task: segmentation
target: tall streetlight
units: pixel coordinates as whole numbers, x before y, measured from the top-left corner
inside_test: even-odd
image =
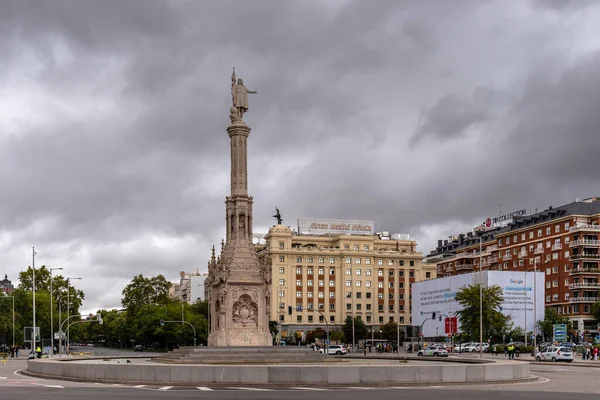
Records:
[[[53,357],[54,353],[54,341],[53,320],[53,271],[56,270],[63,270],[63,268],[58,267],[60,268],[51,268],[49,269],[50,273],[50,298],[51,302],[50,306],[51,326],[51,340],[50,353]]]
[[[80,277],[67,277],[67,293],[70,294],[70,280],[82,280],[82,278]],[[67,296],[68,307],[68,318],[66,319],[70,318],[70,297],[72,296]],[[67,336],[66,339],[66,351],[68,354],[69,344],[69,336]]]
[[[32,335],[33,337],[32,352],[35,352],[36,348],[37,341],[36,332],[36,305],[35,296],[36,292],[35,275],[35,257],[37,253],[35,251],[35,247],[32,247],[32,288],[33,306],[32,304],[33,310],[33,331]]]
[[[65,298],[72,297],[74,296],[69,294],[68,294],[64,296],[63,296],[58,299],[59,321],[58,320],[59,326],[60,327],[61,325],[61,316],[62,306],[62,302]],[[63,337],[62,332],[59,327],[59,354],[63,353],[62,352],[61,350],[62,348],[62,341]]]
[[[15,345],[15,308],[14,304],[15,304],[14,300],[14,296],[2,296],[0,299],[7,298],[11,298],[12,300],[12,337],[13,335],[12,346],[14,349]]]
[[[482,261],[482,250],[483,232],[479,236],[479,265],[480,287],[480,294],[479,292],[480,298],[480,322],[479,326],[480,330],[480,341],[479,348],[480,358],[483,358],[483,303],[482,299],[483,295],[483,273],[482,266],[483,268]]]

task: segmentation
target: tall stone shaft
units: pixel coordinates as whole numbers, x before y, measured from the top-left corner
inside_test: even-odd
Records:
[[[233,120],[227,129],[230,139],[231,173],[231,193],[226,198],[226,239],[217,262],[213,257],[209,263],[209,276],[211,320],[208,342],[209,346],[271,346],[272,338],[269,330],[270,308],[270,291],[271,275],[270,266],[260,264],[252,242],[252,231],[253,217],[252,213],[253,199],[248,195],[247,142],[250,129],[242,120]]]

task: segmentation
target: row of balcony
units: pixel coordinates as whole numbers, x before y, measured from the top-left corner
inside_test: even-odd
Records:
[[[576,240],[572,241],[569,243],[570,247],[585,246],[590,246],[595,247],[600,246],[600,240],[594,240],[582,239],[580,240]]]
[[[600,297],[574,297],[569,299],[569,301],[572,303],[594,303],[600,301]]]
[[[570,228],[570,232],[584,232],[588,231],[593,232],[600,232],[600,225],[599,225],[578,224]]]
[[[571,289],[600,289],[600,283],[594,282],[584,282],[582,283],[573,283],[569,285],[570,290]]]
[[[600,254],[594,253],[583,253],[581,254],[574,254],[570,256],[571,261],[574,261],[583,259],[600,260]]]

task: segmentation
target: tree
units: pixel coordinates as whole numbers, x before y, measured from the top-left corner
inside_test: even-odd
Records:
[[[538,321],[537,323],[540,329],[546,338],[551,338],[553,334],[553,324],[567,324],[567,331],[570,331],[572,328],[572,323],[567,317],[559,315],[554,308],[550,307],[545,309],[543,321]],[[600,303],[595,303],[592,307],[592,313],[594,313],[594,306]]]
[[[314,343],[316,338],[323,339],[327,338],[326,337],[326,333],[323,329],[319,328],[316,328],[316,329],[308,331],[306,335],[306,342],[309,343]]]
[[[338,330],[332,330],[334,331],[330,331],[330,340],[333,342],[343,342],[345,341],[345,337],[343,332]]]
[[[503,314],[499,311],[500,304],[503,302],[502,291],[501,287],[496,285],[482,289],[482,309],[480,312],[480,284],[462,287],[457,293],[455,299],[464,308],[456,313],[460,320],[461,327],[466,336],[471,340],[479,341],[480,333],[480,314],[482,320],[484,340],[492,336],[497,340],[511,328],[510,317]]]
[[[397,323],[392,321],[387,323],[381,327],[382,335],[383,338],[389,341],[396,341],[397,339],[398,327]]]
[[[130,283],[123,289],[122,293],[123,297],[121,302],[124,307],[134,315],[143,306],[147,304],[166,304],[169,300],[169,290],[171,285],[162,274],[150,278],[146,278],[141,274],[134,277]]]
[[[600,322],[600,302],[597,302],[593,304],[591,310],[592,314],[595,318],[597,322]]]
[[[367,337],[368,330],[361,318],[355,316],[354,321],[354,338],[356,342],[363,339]],[[353,337],[352,322],[352,316],[347,316],[342,330],[346,339],[350,343]]]

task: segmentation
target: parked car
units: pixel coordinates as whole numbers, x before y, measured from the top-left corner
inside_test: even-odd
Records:
[[[548,361],[555,362],[560,361],[573,362],[573,353],[571,347],[561,346],[549,346],[540,351],[536,355],[536,361]]]
[[[425,349],[417,351],[417,356],[422,356],[443,357],[448,357],[448,351],[442,346],[431,346]]]
[[[329,345],[327,348],[327,354],[329,354],[342,355],[347,354],[347,350],[345,346],[343,345]],[[318,351],[323,354],[325,350],[326,349],[322,348]]]
[[[142,345],[136,345],[134,349],[135,352],[142,352],[143,350],[143,349]]]

